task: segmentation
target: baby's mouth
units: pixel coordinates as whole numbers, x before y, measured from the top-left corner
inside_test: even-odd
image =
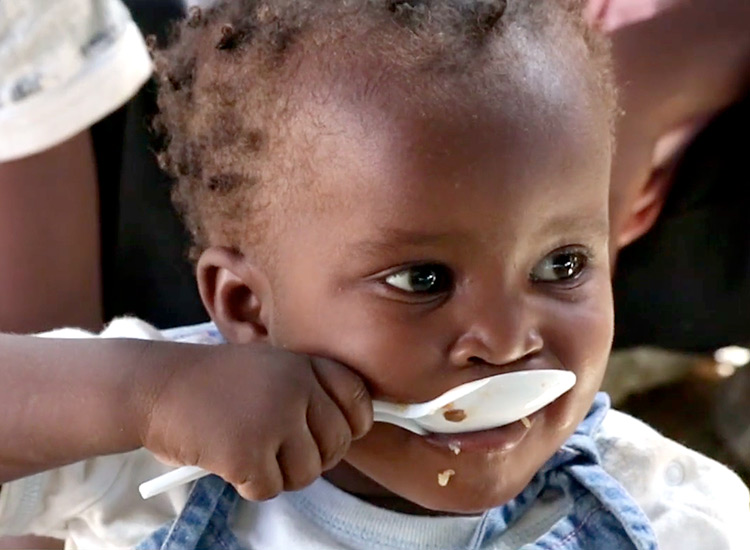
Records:
[[[482,453],[495,452],[504,453],[512,450],[531,432],[538,415],[543,414],[544,408],[521,420],[498,427],[479,431],[447,434],[429,433],[422,438],[432,445],[445,449],[455,455],[459,455],[463,453]]]

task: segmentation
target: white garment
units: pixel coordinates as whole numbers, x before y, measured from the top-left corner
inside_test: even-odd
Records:
[[[604,467],[630,492],[652,522],[662,550],[747,550],[750,546],[750,494],[738,477],[725,467],[666,438],[639,421],[616,411],[609,411],[595,440],[602,454]],[[179,513],[187,498],[189,485],[143,502],[136,491],[139,484],[168,470],[143,449],[129,453],[93,459],[5,484],[0,492],[0,535],[31,533],[68,539],[66,548],[110,549],[132,547]],[[284,494],[265,503],[240,502],[231,526],[241,542],[252,550],[322,550],[326,549],[373,550],[380,548],[374,541],[390,540],[393,548],[464,548],[482,519],[478,517],[415,517],[376,508],[339,490],[321,479],[302,491]],[[504,550],[535,540],[570,509],[571,503],[563,499],[540,499],[516,526],[512,546],[498,546]],[[157,339],[162,335],[147,324],[131,319],[115,320],[101,336]],[[169,333],[171,339],[212,344],[216,339],[206,324],[206,330],[176,332]],[[82,337],[86,332],[66,330],[47,334],[56,337]]]
[[[82,131],[118,108],[134,95],[151,74],[152,66],[143,37],[120,0],[0,0],[0,162],[16,159],[39,152],[58,144]]]

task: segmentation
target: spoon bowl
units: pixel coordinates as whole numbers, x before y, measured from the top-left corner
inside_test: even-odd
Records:
[[[576,383],[576,376],[572,371],[556,370],[533,370],[505,373],[459,386],[430,402],[414,405],[397,405],[374,402],[375,420],[394,424],[420,435],[428,433],[460,433],[484,430],[499,427],[522,419],[541,409],[568,391]],[[448,393],[452,399],[443,399]]]

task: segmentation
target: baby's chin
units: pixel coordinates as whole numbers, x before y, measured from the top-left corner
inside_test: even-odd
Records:
[[[467,515],[476,515],[505,504],[515,498],[531,480],[531,476],[521,479],[516,478],[501,486],[490,487],[486,486],[475,486],[470,483],[463,482],[454,474],[443,487],[437,480],[431,485],[421,485],[417,487],[399,487],[398,496],[413,505],[411,513],[436,514]]]
[[[512,479],[503,479],[501,475],[495,484],[477,484],[466,478],[462,479],[459,474],[450,475],[446,472],[441,472],[442,476],[436,476],[427,483],[420,479],[398,483],[397,487],[390,488],[378,483],[380,490],[373,494],[356,494],[357,497],[379,507],[402,513],[417,515],[477,515],[489,510],[503,505],[515,498],[529,482],[533,474],[526,477],[512,476]]]
[[[412,453],[410,447],[422,446],[411,438],[410,445],[391,440],[392,447],[401,451],[392,452],[386,457],[374,457],[369,446],[383,448],[378,436],[387,437],[374,429],[369,435],[353,444],[346,458],[351,470],[369,481],[370,485],[341,483],[332,476],[328,479],[343,489],[382,507],[413,514],[477,514],[502,505],[515,498],[527,485],[546,459],[546,453],[540,453],[535,442],[528,446],[523,443],[509,452],[479,453],[462,452],[458,455],[427,446],[427,452]],[[384,426],[382,432],[390,432],[395,428]]]

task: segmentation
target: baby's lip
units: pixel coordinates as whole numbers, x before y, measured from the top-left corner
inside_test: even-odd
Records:
[[[526,417],[531,425],[528,429],[520,420],[500,427],[480,431],[449,434],[430,433],[422,437],[425,441],[435,446],[443,448],[455,454],[465,452],[469,453],[478,452],[482,453],[493,452],[505,453],[516,447],[533,428],[536,417],[543,413],[544,408]]]

